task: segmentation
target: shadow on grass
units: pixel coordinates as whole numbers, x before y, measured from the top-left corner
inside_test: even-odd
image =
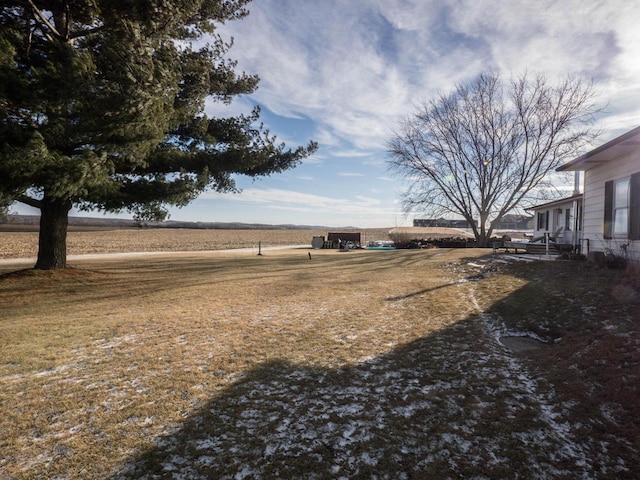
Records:
[[[456,283],[448,283],[441,285],[435,287],[424,289],[406,294],[398,296],[392,297],[387,298],[386,301],[391,302],[395,302],[405,300],[410,298],[420,296],[432,292],[440,290],[440,289],[449,288],[456,285]],[[475,277],[473,280],[476,281]]]
[[[175,427],[121,467],[111,479],[194,478],[554,478],[634,478],[640,467],[638,427],[638,357],[636,321],[613,323],[621,313],[609,297],[613,277],[602,279],[596,289],[586,282],[582,271],[568,276],[562,266],[547,264],[515,266],[510,273],[530,282],[489,306],[481,315],[474,315],[375,358],[363,358],[356,364],[329,368],[315,367],[282,360],[265,362],[239,375],[229,387],[210,397]],[[498,344],[486,329],[486,316],[502,318],[510,329],[551,331],[565,340],[529,358],[516,358]],[[496,279],[471,270],[458,272],[461,278],[478,281],[444,285],[386,299],[390,302],[411,299],[410,307],[417,310],[430,301],[429,292],[459,301],[472,289],[478,296],[502,288]],[[97,296],[122,296],[120,272],[106,279],[98,272],[87,288]],[[139,287],[171,290],[171,263],[157,262],[144,266],[154,270],[153,281]],[[214,284],[215,272],[203,279],[199,272],[217,266],[183,265],[190,272],[187,286]],[[327,261],[309,273],[327,275],[336,268],[351,269],[352,265]],[[600,315],[589,314],[591,305],[605,306],[605,326]],[[78,281],[69,281],[67,304],[84,298],[70,296]],[[362,267],[364,273],[381,268],[378,260]],[[263,275],[264,268],[252,268],[247,261],[249,272],[242,275]],[[274,265],[285,270],[305,258]],[[389,261],[410,261],[389,256]],[[453,291],[438,290],[446,285]]]
[[[156,448],[144,453],[115,478],[189,478],[447,478],[450,474],[463,479],[482,473],[493,478],[510,477],[514,472],[531,479],[552,451],[532,453],[530,443],[545,427],[535,406],[513,400],[527,394],[524,385],[501,386],[500,382],[510,376],[507,365],[480,342],[474,342],[466,330],[475,328],[471,322],[463,322],[446,331],[412,343],[389,354],[357,365],[333,369],[304,367],[281,360],[265,363],[248,372],[226,391],[197,411],[176,431],[158,441]],[[465,349],[454,354],[450,347],[454,336],[464,343]],[[545,434],[554,451],[561,445],[560,440]]]
[[[173,295],[177,286],[183,290],[200,287],[214,287],[229,281],[229,270],[237,272],[237,281],[255,281],[285,274],[292,278],[292,282],[312,276],[330,278],[337,272],[359,270],[364,275],[374,275],[387,269],[389,264],[400,267],[404,264],[411,264],[412,260],[404,257],[364,255],[315,257],[309,262],[306,250],[301,250],[300,255],[287,258],[265,255],[261,257],[252,254],[235,257],[216,257],[174,259],[158,257],[138,258],[93,264],[56,270],[36,270],[32,268],[0,273],[0,295],[15,297],[29,295],[25,301],[46,303],[51,294],[59,307],[82,307],[87,301],[104,301],[134,297],[142,299],[151,295]],[[166,279],[175,279],[174,283]],[[265,264],[268,268],[265,274]]]
[[[155,447],[142,453],[112,478],[226,478],[231,479],[268,478],[633,478],[640,464],[637,448],[633,444],[633,431],[624,439],[607,433],[597,405],[586,400],[581,409],[556,404],[556,393],[542,377],[552,365],[552,361],[533,374],[522,362],[492,340],[481,317],[473,316],[383,355],[341,368],[315,368],[280,360],[262,364],[243,374],[234,384],[192,413],[181,426],[155,442]],[[540,296],[539,285],[526,285],[492,307],[489,315]],[[566,402],[580,401],[581,390],[576,398],[566,395]],[[397,299],[426,293],[417,291]],[[602,431],[589,431],[596,424]]]

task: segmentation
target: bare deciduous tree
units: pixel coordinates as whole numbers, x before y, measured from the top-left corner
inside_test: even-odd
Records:
[[[595,113],[600,110],[595,103],[593,85],[578,79],[567,79],[553,86],[541,74],[532,78],[525,74],[504,83],[497,74],[490,73],[481,75],[469,83],[457,85],[453,92],[424,102],[414,114],[402,120],[387,145],[390,169],[411,182],[404,199],[406,210],[420,210],[436,215],[450,213],[462,216],[472,227],[479,246],[486,246],[496,225],[502,217],[520,206],[525,199],[550,187],[549,173],[576,155],[587,142],[595,137],[591,124]]]

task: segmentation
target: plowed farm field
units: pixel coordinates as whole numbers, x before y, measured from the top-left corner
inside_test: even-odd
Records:
[[[288,230],[266,229],[262,230],[176,229],[122,229],[87,231],[70,231],[67,240],[67,254],[72,255],[133,252],[186,251],[199,251],[250,248],[290,245],[310,245],[314,236],[327,236],[327,230],[292,229]],[[12,232],[0,231],[0,259],[17,258],[30,258],[37,256],[38,240],[38,231],[18,231]],[[388,240],[389,227],[380,229],[361,229],[363,243],[369,240]]]

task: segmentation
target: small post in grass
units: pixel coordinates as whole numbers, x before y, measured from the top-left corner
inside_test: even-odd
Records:
[[[258,256],[261,256],[262,255],[261,250],[261,241],[259,241],[259,247]]]

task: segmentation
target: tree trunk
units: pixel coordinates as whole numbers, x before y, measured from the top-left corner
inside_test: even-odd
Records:
[[[477,247],[482,248],[486,248],[488,245],[489,237],[487,234],[486,226],[487,214],[485,213],[480,213],[479,220],[479,231],[476,232],[476,237]]]
[[[484,248],[488,246],[489,240],[490,239],[486,234],[485,232],[481,232],[483,233],[479,233],[476,237],[476,243],[477,241],[476,247],[480,248]]]
[[[51,200],[46,198],[41,201],[41,211],[39,237],[39,248],[37,262],[34,268],[44,270],[62,269],[66,268],[66,245],[68,221],[68,215],[71,208],[71,202],[63,200]]]

